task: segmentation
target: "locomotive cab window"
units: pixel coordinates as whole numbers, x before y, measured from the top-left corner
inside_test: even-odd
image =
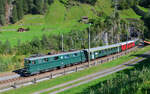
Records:
[[[34,61],[32,61],[32,64],[36,64],[36,62]]]
[[[29,60],[25,60],[25,63],[29,64],[31,62]]]

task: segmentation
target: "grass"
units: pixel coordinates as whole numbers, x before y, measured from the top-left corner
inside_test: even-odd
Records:
[[[106,80],[111,79],[115,77],[116,77],[115,73],[114,73],[110,75],[108,75],[99,79],[93,81],[86,84],[84,84],[74,88],[72,88],[63,92],[57,94],[77,94],[81,92],[88,87],[98,84],[100,82],[102,82]],[[49,94],[47,93],[42,93],[45,94]]]
[[[144,8],[144,7],[138,5],[138,8],[143,11],[146,12],[150,11],[149,10],[148,8]]]
[[[88,25],[81,23],[78,22],[79,18],[80,20],[82,16],[85,16],[92,17],[96,16],[91,10],[91,8],[92,6],[85,4],[81,4],[80,6],[76,6],[72,7],[71,8],[67,10],[65,6],[57,0],[55,0],[55,1],[49,8],[48,12],[44,15],[25,15],[23,19],[12,25],[4,26],[0,28],[0,39],[3,43],[4,42],[7,40],[9,40],[13,46],[16,45],[17,45],[18,40],[21,40],[21,42],[24,42],[32,40],[35,36],[41,38],[42,35],[45,34],[47,35],[52,34],[66,33],[71,31],[72,30],[84,30]],[[18,34],[17,29],[21,27],[26,28],[30,28],[30,31],[28,32],[19,33]]]
[[[52,87],[57,85],[60,84],[73,80],[74,80],[81,77],[97,72],[101,70],[102,70],[116,66],[120,64],[122,64],[122,63],[134,58],[135,56],[133,55],[140,54],[141,54],[149,50],[150,50],[150,49],[149,45],[148,47],[146,47],[135,53],[131,53],[116,60],[112,61],[111,62],[102,64],[95,67],[92,67],[88,69],[86,69],[82,71],[70,74],[63,76],[53,79],[45,81],[32,85],[20,88],[14,89],[16,90],[12,90],[2,93],[3,94],[21,94],[19,93],[24,94],[30,94],[37,91]],[[23,91],[25,92],[22,92]]]
[[[13,46],[17,44],[18,42],[19,39],[22,42],[30,41],[33,37],[36,37],[34,36],[40,37],[44,34],[48,34],[48,32],[45,32],[41,31],[43,27],[44,19],[42,15],[25,15],[23,19],[15,24],[1,27],[0,30],[1,30],[0,35],[0,39],[2,42],[6,42],[4,41],[9,40],[10,42]],[[26,28],[30,28],[30,31],[29,32],[25,32],[21,33],[17,32],[17,29],[21,27]]]
[[[103,12],[107,15],[110,15],[113,11],[113,9],[111,7],[111,0],[106,0],[108,1],[102,0],[98,0],[98,2],[94,6],[87,4],[81,4],[71,7],[67,9],[63,4],[58,1],[60,0],[55,0],[53,4],[50,5],[48,12],[44,15],[25,15],[22,20],[21,20],[14,24],[6,26],[0,27],[0,39],[3,43],[4,42],[7,40],[9,40],[12,45],[13,46],[17,45],[19,39],[22,42],[26,42],[31,40],[36,36],[40,38],[44,34],[48,35],[50,34],[54,34],[65,33],[69,32],[73,30],[80,30],[78,31],[85,30],[88,26],[88,25],[81,23],[77,22],[84,16],[86,16],[90,18],[94,18],[97,17],[96,13],[94,12],[100,11],[98,12]],[[27,28],[30,28],[30,31],[21,33],[16,32],[19,27]]]
[[[96,80],[91,83],[88,84],[88,86],[86,84],[82,85],[86,87],[90,86],[97,84],[99,82],[107,80],[105,79],[110,79],[115,77],[117,75],[110,75],[103,77],[100,79]],[[76,91],[78,90],[79,92],[81,88],[77,88],[76,90],[74,89],[70,89],[70,90],[59,93],[58,94],[75,94],[80,93]],[[72,85],[79,83],[79,82],[71,84],[70,84],[64,87],[59,88],[46,92],[40,94],[48,94],[55,91],[59,90]],[[89,84],[90,84],[90,85],[89,86]],[[80,85],[80,87],[81,87],[81,86]],[[83,89],[83,88],[82,87],[82,89]],[[75,92],[76,93],[74,93],[74,92]]]
[[[112,0],[98,0],[96,4],[95,5],[95,10],[101,12],[103,12],[108,16],[112,15],[113,11],[113,10],[111,2],[112,4]]]
[[[17,45],[19,39],[22,43],[32,40],[35,36],[41,38],[42,35],[44,34],[48,35],[51,34],[67,33],[73,30],[79,30],[77,31],[85,30],[88,26],[88,25],[81,23],[77,22],[84,16],[86,16],[90,18],[96,18],[97,16],[96,12],[104,15],[102,17],[104,20],[106,15],[109,16],[113,14],[112,1],[110,0],[98,0],[94,6],[87,4],[83,4],[79,3],[79,5],[71,6],[73,7],[67,8],[63,5],[65,4],[60,3],[59,0],[55,0],[53,4],[50,5],[48,10],[46,14],[44,15],[25,15],[22,20],[21,20],[14,24],[6,26],[0,27],[0,39],[3,43],[4,42],[7,40],[9,40],[12,45],[13,46]],[[126,10],[120,11],[121,18],[140,18],[140,16],[136,15],[136,13],[131,9]],[[19,27],[27,28],[30,28],[30,31],[21,33],[16,32]]]
[[[148,92],[149,92],[149,89],[150,89],[150,82],[149,81],[146,81],[144,83],[142,83],[141,78],[140,77],[143,76],[144,77],[144,75],[141,73],[141,71],[143,72],[143,70],[147,69],[147,68],[144,69],[143,67],[143,70],[140,71],[140,70],[136,69],[137,68],[138,64],[134,67],[133,66],[130,66],[130,69],[126,69],[126,70],[121,71],[117,73],[115,73],[105,77],[102,78],[100,79],[95,80],[88,83],[87,84],[84,84],[77,87],[65,91],[57,94],[87,94],[88,91],[88,94],[91,94],[92,90],[94,93],[92,93],[92,94],[99,94],[100,93],[100,94],[110,94],[110,93],[100,93],[100,91],[99,90],[101,90],[102,91],[101,89],[103,88],[105,91],[102,92],[111,92],[112,94],[114,94],[113,92],[115,92],[116,88],[118,92],[119,90],[124,90],[122,91],[122,94],[125,94],[126,93],[129,94],[129,93],[126,92],[132,92],[132,93],[130,93],[130,94],[149,94]],[[146,74],[145,75],[147,75],[145,78],[142,78],[142,79],[145,79],[145,80],[147,79],[148,80],[149,78],[148,78],[149,76]],[[150,59],[148,60],[148,59],[146,61],[144,61],[144,63],[143,63],[144,66],[144,63],[148,63]],[[116,81],[115,78],[117,78],[117,77],[120,78],[118,80],[120,80],[120,81]],[[123,78],[124,80],[121,80],[121,78],[118,77],[120,75],[121,77],[125,77]],[[138,72],[141,73],[141,74],[138,75],[134,73],[137,73]],[[121,92],[121,91],[116,93],[115,94],[121,94],[120,92]],[[130,91],[132,88],[134,91]],[[108,87],[107,86],[105,86],[107,83]],[[101,87],[103,83],[103,87]],[[122,84],[124,84],[124,86],[122,86]],[[136,78],[137,80],[134,80]],[[118,85],[116,85],[116,82]],[[129,78],[127,78],[129,76]],[[125,85],[124,83],[126,83]],[[117,88],[116,86],[118,86]],[[120,88],[119,86],[121,86]],[[135,88],[134,86],[136,86]],[[104,87],[106,88],[104,89]],[[146,71],[149,72],[149,71]],[[113,78],[113,81],[112,78]],[[132,81],[129,81],[132,80]],[[115,87],[114,84],[115,84]],[[121,84],[121,85],[118,84]],[[112,91],[109,91],[112,90]],[[131,74],[131,73],[133,73]],[[127,75],[129,75],[127,76]],[[138,79],[138,78],[140,78]],[[113,83],[115,83],[113,84]],[[127,83],[129,83],[127,84]],[[143,84],[141,85],[141,84]],[[134,85],[132,86],[132,85]],[[129,86],[127,87],[127,86]],[[139,86],[137,87],[137,86]],[[112,89],[112,88],[114,88]],[[92,89],[90,90],[90,89]],[[127,90],[125,91],[125,90]],[[141,62],[142,63],[142,62]],[[139,65],[140,66],[140,65]],[[135,69],[136,69],[136,70]],[[128,72],[128,73],[127,73]],[[140,76],[139,76],[140,75]],[[137,78],[136,78],[137,77]],[[147,78],[146,77],[147,77]],[[146,78],[146,79],[145,79]],[[139,81],[138,81],[139,80]],[[94,91],[95,91],[95,92]],[[148,92],[147,91],[148,91]],[[99,93],[98,92],[99,92]],[[134,93],[133,93],[134,92]],[[146,92],[147,92],[147,93]]]
[[[84,16],[86,16],[90,18],[96,17],[96,16],[91,10],[92,6],[91,6],[87,4],[79,4],[79,6],[74,6],[68,9],[66,9],[66,7],[61,3],[56,0],[55,0],[54,4],[50,6],[48,13],[46,15],[45,20],[46,20],[45,24],[45,28],[46,30],[44,31],[49,31],[55,33],[53,34],[60,33],[64,33],[68,32],[72,30],[84,30],[87,26],[86,24],[80,23],[77,21],[79,20]]]
[[[89,87],[92,87],[90,88],[96,91],[93,86],[95,86],[96,89],[99,83],[99,85],[101,84],[100,83],[105,81],[106,83],[108,79],[109,80],[112,80],[110,79],[114,78],[118,76],[118,73],[125,72],[127,72],[123,70],[123,71],[116,73],[114,73],[110,75],[103,77],[100,79],[95,80],[85,84],[81,85],[77,87],[72,88],[63,92],[57,93],[60,94],[82,94],[86,90],[90,91],[89,89]],[[148,81],[149,82],[145,81],[147,82],[142,83],[141,87],[140,85],[137,86],[140,86],[139,89],[138,89],[136,94],[148,94],[150,93],[140,93],[144,91],[145,92],[147,92],[145,90],[149,91],[150,87],[150,82]],[[135,68],[137,67],[135,66],[136,67],[133,66],[131,66],[126,69],[130,69],[127,71],[131,70],[131,71]],[[143,66],[144,66],[144,63],[148,63],[150,60],[150,59],[146,59],[143,64]],[[47,94],[51,92],[45,92],[47,93],[43,93],[43,94]],[[139,67],[141,65],[135,64]],[[89,91],[88,94],[91,94]],[[98,94],[96,93],[92,93],[93,94]],[[91,93],[93,91],[91,89]],[[141,63],[143,62],[139,63],[142,65]],[[110,89],[113,90],[115,89]],[[144,67],[142,67],[144,68],[146,67]],[[98,87],[100,88],[100,86]],[[86,94],[85,92],[84,94]],[[120,94],[119,92],[118,94]]]
[[[133,18],[140,19],[142,17],[138,15],[137,15],[132,8],[128,9],[127,9],[119,11],[121,19],[122,18]]]

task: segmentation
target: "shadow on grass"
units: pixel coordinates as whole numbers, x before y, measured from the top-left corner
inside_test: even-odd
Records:
[[[133,68],[123,70],[114,74],[112,75],[114,75],[112,79],[108,79],[102,82],[100,82],[92,86],[90,86],[82,91],[83,92],[77,94],[136,94],[138,90],[145,81],[149,81],[150,79],[150,54],[140,54],[135,56],[140,57],[142,57],[146,59],[134,65],[130,64],[126,66],[133,66]],[[150,94],[150,88],[142,88],[140,94]]]

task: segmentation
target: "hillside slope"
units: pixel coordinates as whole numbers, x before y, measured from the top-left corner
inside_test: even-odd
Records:
[[[105,19],[105,16],[108,15],[112,15],[113,13],[112,3],[111,0],[98,0],[93,7],[93,5],[91,5],[82,3],[78,3],[75,5],[69,8],[66,8],[64,4],[62,4],[59,0],[55,0],[49,7],[49,8],[48,12],[44,15],[25,15],[22,20],[21,20],[14,24],[6,26],[0,27],[0,40],[4,42],[4,41],[9,40],[12,45],[16,45],[19,39],[22,42],[30,41],[31,40],[36,36],[40,38],[43,34],[50,35],[48,34],[53,34],[66,33],[73,30],[84,30],[88,25],[79,22],[79,20],[84,16],[86,16],[90,18],[96,18],[97,16],[97,14],[101,14],[103,19]],[[126,10],[120,11],[120,14],[122,18],[140,18],[140,16],[136,15],[134,11],[131,9]],[[16,32],[19,27],[27,28],[30,28],[30,31],[21,33]]]

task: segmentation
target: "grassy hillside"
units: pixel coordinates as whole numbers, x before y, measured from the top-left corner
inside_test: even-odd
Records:
[[[17,44],[17,41],[20,40],[21,40],[21,42],[29,41],[30,40],[35,36],[43,36],[41,35],[46,33],[46,34],[49,32],[42,32],[42,28],[44,27],[44,16],[40,15],[26,15],[22,20],[13,25],[3,26],[5,27],[0,28],[0,40],[2,41],[6,41],[8,39],[11,43],[13,45]],[[30,31],[29,32],[25,32],[21,33],[17,32],[17,29],[21,27],[26,28],[30,28]]]
[[[139,9],[145,12],[148,12],[150,10],[147,8],[143,8],[145,7],[138,6]]]
[[[49,34],[53,34],[66,33],[72,30],[84,30],[88,25],[81,23],[77,22],[84,16],[86,16],[90,18],[94,18],[97,17],[97,13],[99,13],[105,16],[102,16],[104,19],[106,15],[112,15],[113,11],[111,0],[98,0],[94,6],[88,4],[84,4],[78,3],[78,5],[73,6],[69,8],[66,8],[64,4],[60,3],[59,0],[55,0],[54,3],[49,6],[49,8],[48,12],[44,15],[25,15],[23,19],[19,21],[15,24],[6,26],[0,27],[0,40],[4,42],[5,41],[8,39],[11,43],[12,45],[16,45],[19,39],[22,43],[23,42],[29,41],[36,36],[40,38],[44,34],[48,35]],[[120,11],[121,18],[140,18],[140,16],[136,15],[134,11],[131,9],[126,10]],[[21,33],[16,32],[19,27],[27,28],[30,28],[30,31]]]
[[[138,15],[134,12],[134,10],[130,8],[131,9],[127,9],[125,10],[119,11],[121,19],[122,18],[137,18],[138,19],[142,17]]]
[[[104,12],[106,15],[111,15],[113,12],[112,4],[110,3],[112,3],[111,0],[98,0],[96,4],[95,5],[95,9],[98,11]]]

